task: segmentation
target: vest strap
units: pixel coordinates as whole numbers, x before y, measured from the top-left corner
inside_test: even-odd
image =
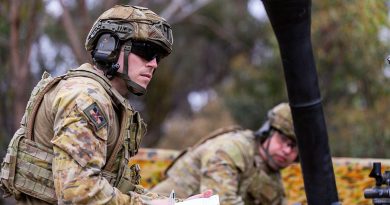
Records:
[[[167,176],[167,174],[170,168],[183,156],[189,151],[199,146],[209,140],[214,138],[218,136],[226,133],[244,129],[241,126],[237,125],[231,125],[231,126],[220,128],[215,130],[201,138],[196,144],[180,152],[178,155],[172,162],[165,170],[165,176]]]

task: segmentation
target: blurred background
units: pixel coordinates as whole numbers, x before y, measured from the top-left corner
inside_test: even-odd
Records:
[[[250,129],[258,129],[266,117],[267,110],[277,103],[288,100],[281,61],[277,43],[262,4],[260,0],[240,0],[236,1],[216,0],[137,0],[129,1],[107,0],[0,0],[0,158],[4,156],[9,141],[19,124],[31,91],[45,70],[56,76],[63,74],[70,68],[75,68],[85,62],[91,62],[90,55],[84,50],[84,41],[95,19],[104,11],[116,4],[130,4],[148,7],[165,18],[173,27],[174,40],[173,53],[161,63],[145,97],[131,97],[132,104],[142,113],[148,125],[148,133],[143,142],[143,147],[182,149],[193,144],[202,136],[215,129],[226,125],[237,124]],[[386,158],[390,157],[390,72],[386,58],[390,53],[389,1],[381,0],[351,1],[327,1],[313,0],[312,11],[312,39],[332,154],[337,157]]]

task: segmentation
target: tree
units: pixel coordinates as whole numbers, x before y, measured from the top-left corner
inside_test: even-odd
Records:
[[[234,65],[234,60],[240,56],[250,57],[257,44],[255,43],[262,40],[262,35],[258,35],[262,30],[261,22],[256,21],[256,19],[248,13],[247,5],[247,1],[232,1],[214,0],[197,11],[173,25],[174,31],[174,51],[160,66],[157,70],[157,74],[145,99],[148,119],[151,119],[149,126],[156,132],[148,135],[144,142],[146,146],[154,146],[163,133],[160,127],[163,122],[170,119],[168,118],[176,113],[189,117],[192,115],[187,99],[188,94],[193,91],[199,91],[211,89],[222,91],[219,85],[228,83],[234,74],[238,74],[233,69],[240,69]],[[249,124],[263,116],[259,115],[250,122],[241,123],[245,125]],[[251,65],[251,60],[248,60],[247,65],[243,66]],[[200,133],[191,133],[196,137]],[[225,93],[229,96],[233,93]],[[211,124],[215,122],[210,121]]]
[[[335,156],[366,157],[386,157],[390,156],[385,145],[390,142],[390,131],[388,127],[390,112],[387,106],[390,102],[389,76],[384,75],[385,58],[389,48],[389,39],[383,39],[384,34],[389,31],[388,14],[388,9],[386,1],[319,1],[313,2],[312,19],[312,38],[320,83],[327,120],[331,148]],[[238,121],[242,122],[249,121],[248,125],[256,122],[250,120],[248,116],[285,98],[284,87],[280,67],[280,59],[277,55],[277,46],[274,42],[272,34],[263,36],[262,43],[270,48],[270,58],[258,57],[263,60],[260,66],[246,64],[250,59],[250,55],[243,55],[235,60],[236,71],[232,76],[230,86],[225,88],[224,95]]]
[[[390,142],[390,129],[385,125],[389,123],[390,110],[386,108],[390,101],[389,77],[384,76],[385,59],[389,49],[389,42],[382,39],[382,32],[389,30],[387,1],[342,1],[316,2],[314,6],[313,23],[313,39],[325,105],[326,109],[330,140],[335,154],[339,156],[370,157],[388,157],[389,153],[384,145]]]
[[[11,87],[15,89],[13,95],[14,106],[15,108],[13,113],[16,118],[16,121],[19,122],[20,118],[24,112],[26,95],[25,90],[29,90],[31,81],[30,82],[31,77],[29,69],[29,58],[32,45],[36,39],[39,25],[38,23],[39,13],[42,8],[42,2],[37,0],[27,2],[23,3],[19,0],[11,1],[9,5],[10,7],[9,19],[10,23],[10,43],[9,41],[11,67],[10,72],[12,81],[11,82]],[[13,124],[17,124],[15,120]]]

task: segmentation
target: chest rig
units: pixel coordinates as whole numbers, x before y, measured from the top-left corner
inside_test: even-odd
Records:
[[[1,165],[0,184],[5,193],[5,197],[13,195],[16,199],[23,193],[53,204],[57,204],[57,198],[55,193],[52,169],[53,150],[34,141],[33,131],[36,114],[45,94],[61,80],[73,77],[86,77],[91,78],[100,83],[115,103],[120,105],[120,112],[121,122],[119,137],[111,155],[107,159],[106,164],[102,170],[102,176],[106,178],[112,186],[117,188],[124,193],[131,191],[141,193],[145,190],[138,185],[140,181],[140,169],[138,163],[128,167],[129,159],[137,153],[141,139],[146,132],[146,125],[143,121],[139,113],[133,110],[127,99],[123,98],[115,89],[112,89],[108,80],[102,77],[92,69],[82,69],[83,65],[80,69],[71,70],[67,74],[54,78],[45,72],[41,79],[33,90],[22,119],[20,128],[16,131],[8,146],[7,153]]]

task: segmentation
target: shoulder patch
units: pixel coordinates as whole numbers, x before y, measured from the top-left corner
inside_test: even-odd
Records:
[[[98,130],[105,126],[107,123],[107,121],[103,113],[95,101],[94,103],[90,105],[85,109],[83,111],[92,123],[96,130]]]

